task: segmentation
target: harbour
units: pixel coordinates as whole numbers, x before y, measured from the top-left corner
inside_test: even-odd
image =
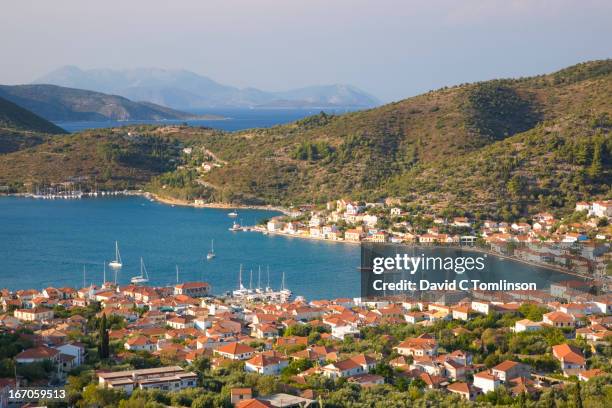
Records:
[[[39,200],[22,197],[0,197],[0,251],[3,261],[0,271],[0,286],[11,289],[57,287],[94,284],[101,285],[107,268],[113,260],[123,263],[116,273],[117,284],[127,285],[133,277],[141,276],[140,257],[144,259],[150,285],[170,285],[176,282],[178,265],[181,281],[205,281],[210,283],[215,294],[220,295],[239,289],[239,269],[243,267],[243,286],[253,291],[248,295],[256,295],[267,287],[273,288],[272,293],[281,291],[284,274],[285,285],[297,296],[313,299],[360,296],[360,282],[355,272],[360,260],[359,245],[332,245],[328,242],[283,236],[231,232],[234,221],[243,225],[256,225],[258,221],[280,214],[274,211],[228,208],[173,207],[138,196],[109,196],[78,200]],[[540,287],[551,281],[568,279],[567,275],[535,266],[490,256],[489,268],[499,279],[532,275]],[[256,278],[260,269],[270,274],[269,285],[246,285],[252,271]],[[454,253],[452,248],[431,248],[424,251]],[[121,260],[116,255],[115,240],[119,243]],[[207,259],[212,249],[214,257]]]

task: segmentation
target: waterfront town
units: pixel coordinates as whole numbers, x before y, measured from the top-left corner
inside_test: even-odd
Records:
[[[284,287],[279,291],[239,287],[231,292],[217,294],[208,282],[182,282],[172,286],[124,285],[105,281],[80,288],[4,289],[0,292],[0,408],[25,404],[11,398],[11,391],[33,387],[66,390],[66,398],[59,403],[72,406],[179,406],[244,408],[348,406],[346,397],[362,404],[381,397],[414,400],[430,399],[456,406],[478,403],[501,406],[517,399],[529,407],[557,399],[582,398],[581,383],[598,391],[583,397],[595,401],[606,398],[602,386],[611,382],[612,297],[609,292],[611,202],[577,203],[574,214],[560,220],[545,212],[523,222],[476,221],[468,218],[416,215],[396,201],[377,204],[337,200],[320,209],[304,206],[250,228],[237,226],[233,230],[251,229],[267,234],[279,234],[340,242],[404,244],[426,246],[469,246],[479,250],[558,270],[565,278],[544,289],[507,291],[456,290],[429,291],[390,297],[307,300]]]
[[[559,219],[547,212],[535,214],[532,218],[514,222],[486,220],[475,220],[462,216],[447,216],[423,213],[420,209],[403,206],[399,200],[390,199],[374,203],[356,202],[343,199],[327,203],[324,209],[305,206],[288,211],[285,215],[272,218],[265,223],[249,229],[267,234],[275,234],[303,238],[337,242],[354,243],[370,242],[430,246],[461,246],[484,250],[499,256],[507,256],[523,262],[597,279],[602,285],[606,284],[611,259],[610,244],[612,237],[612,201],[578,202],[572,215]]]
[[[580,392],[580,384],[609,384],[611,370],[612,298],[609,294],[595,294],[587,281],[570,279],[552,284],[547,291],[488,292],[440,291],[416,298],[339,299],[307,301],[303,298],[252,296],[242,289],[217,297],[207,282],[188,282],[162,287],[119,285],[109,282],[81,288],[59,288],[2,290],[0,324],[0,407],[12,406],[7,392],[20,387],[60,387],[67,390],[67,404],[79,406],[123,406],[119,402],[132,401],[142,407],[146,401],[168,406],[229,407],[294,407],[339,406],[343,398],[368,399],[397,392],[403,399],[435,398],[448,400],[453,407],[476,401],[500,404],[518,398],[526,402],[545,401],[563,393]]]

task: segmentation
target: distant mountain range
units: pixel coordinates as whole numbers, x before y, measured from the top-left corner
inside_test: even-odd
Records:
[[[183,120],[195,118],[194,114],[186,113],[148,102],[134,102],[124,97],[79,89],[67,88],[54,85],[26,85],[8,86],[0,85],[0,96],[48,120],[57,122],[66,121],[95,121],[118,120]]]
[[[144,101],[177,109],[204,109],[214,107],[285,107],[297,108],[354,107],[361,108],[378,106],[380,102],[373,96],[350,85],[336,85],[313,86],[281,92],[270,92],[252,88],[239,88],[221,84],[207,77],[184,70],[169,70],[153,68],[146,68],[123,70],[100,69],[84,70],[74,66],[65,66],[37,79],[34,84],[51,84],[66,87],[84,89],[117,95],[136,101]]]

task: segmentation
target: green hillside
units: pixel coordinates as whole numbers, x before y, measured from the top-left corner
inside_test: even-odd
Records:
[[[527,78],[490,81],[441,89],[374,109],[337,116],[319,114],[287,125],[229,133],[198,128],[176,127],[121,128],[110,131],[92,131],[70,137],[70,148],[54,141],[0,158],[0,181],[26,183],[43,176],[56,181],[84,172],[109,185],[117,183],[147,184],[147,188],[162,195],[189,200],[200,198],[216,202],[291,204],[317,202],[343,197],[371,200],[392,196],[402,198],[425,209],[506,218],[516,218],[541,209],[565,212],[578,200],[610,196],[611,175],[612,59],[581,64],[550,74]],[[144,149],[144,156],[155,158],[145,166],[135,167],[133,162],[95,153],[112,138],[127,141],[127,132],[136,132],[150,142],[142,145],[129,142],[132,152]],[[156,140],[164,141],[155,155],[150,152],[150,145]],[[193,153],[180,155],[178,147],[193,147]],[[48,154],[55,149],[61,149],[62,156]]]
[[[490,81],[439,90],[367,111],[332,117],[322,114],[285,126],[227,134],[208,134],[199,142],[229,163],[200,177],[201,182],[210,187],[213,200],[284,204],[327,200],[343,196],[370,200],[391,195],[442,208],[451,207],[490,214],[509,205],[515,214],[530,211],[541,205],[563,209],[577,199],[610,194],[610,152],[609,119],[612,115],[611,60],[581,64],[553,74],[523,79]],[[596,150],[602,167],[596,177],[577,177],[588,172]],[[516,175],[525,186],[521,193],[510,196],[506,185]],[[574,149],[585,151],[583,159],[575,159]],[[172,184],[172,177],[165,177],[161,184]]]
[[[21,107],[10,101],[0,97],[0,128],[21,130],[53,134],[61,134],[66,133],[66,131],[43,118]]]
[[[85,90],[61,87],[53,85],[24,85],[8,86],[0,85],[0,96],[17,104],[49,120],[58,121],[96,121],[119,120],[161,120],[166,119],[181,120],[193,118],[194,115],[147,102],[135,102],[123,97]]]
[[[0,98],[0,154],[8,153],[34,146],[44,141],[48,137],[44,134],[63,134],[67,132],[52,123],[25,109],[5,99]]]

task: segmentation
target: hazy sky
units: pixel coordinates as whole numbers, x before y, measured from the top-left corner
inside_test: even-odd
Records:
[[[612,1],[462,0],[435,1],[379,0],[110,0],[97,1],[71,0],[0,0],[0,84],[26,83],[58,67],[70,64],[85,68],[123,68],[142,67],[185,68],[226,84],[242,87],[252,86],[268,90],[281,90],[315,84],[346,83],[355,85],[386,101],[395,100],[447,85],[493,78],[544,73],[585,60],[612,57]]]

